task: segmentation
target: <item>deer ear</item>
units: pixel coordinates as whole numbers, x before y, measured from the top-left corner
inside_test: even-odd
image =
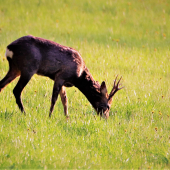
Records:
[[[103,95],[106,95],[107,91],[106,85],[104,81],[101,83],[101,85],[100,90]]]

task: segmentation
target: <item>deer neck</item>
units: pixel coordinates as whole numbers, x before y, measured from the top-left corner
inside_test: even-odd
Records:
[[[99,83],[95,81],[90,73],[87,68],[86,68],[80,77],[78,81],[75,86],[85,95],[88,100],[92,105],[95,109],[97,109],[96,107],[96,103],[99,102],[101,98],[100,87]]]

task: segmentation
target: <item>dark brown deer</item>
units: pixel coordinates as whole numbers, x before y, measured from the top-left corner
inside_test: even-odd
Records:
[[[119,88],[119,84],[121,79],[116,83],[117,76],[114,82],[114,85],[109,95],[108,95],[106,86],[104,80],[100,86],[93,78],[86,66],[82,58],[78,52],[72,48],[66,47],[51,41],[29,35],[20,38],[8,45],[6,51],[6,56],[9,63],[9,70],[7,74],[0,82],[0,92],[7,85],[17,77],[20,76],[19,80],[13,91],[13,93],[16,99],[16,102],[21,112],[25,112],[21,99],[21,93],[24,88],[31,78],[35,73],[39,75],[46,76],[53,80],[54,80],[54,84],[50,110],[49,117],[52,114],[54,106],[59,94],[60,94],[62,103],[64,107],[64,112],[66,116],[68,116],[67,105],[67,100],[65,88],[66,87],[76,86],[86,97],[92,105],[97,112],[97,114],[109,118],[109,112],[112,102],[112,98],[117,91],[124,87]]]

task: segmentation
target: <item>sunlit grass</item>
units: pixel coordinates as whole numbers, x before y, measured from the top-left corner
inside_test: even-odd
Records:
[[[164,0],[156,1],[151,0],[145,1],[137,1],[131,0],[127,2],[123,0],[117,1],[102,1],[104,0],[92,1],[87,0],[81,1],[74,0],[58,1],[52,0],[48,1],[42,0],[17,1],[7,0],[0,3],[0,80],[4,77],[8,70],[8,63],[4,56],[6,47],[10,43],[16,39],[24,35],[30,34],[52,40],[64,45],[73,47],[80,52],[87,66],[95,79],[100,82],[105,81],[109,92],[111,89],[116,75],[123,76],[122,83],[125,88],[115,95],[109,118],[107,121],[99,118],[86,98],[82,95],[78,89],[74,88],[67,89],[69,112],[70,118],[67,122],[64,116],[62,104],[59,97],[55,106],[54,112],[51,119],[48,119],[53,83],[50,79],[35,75],[27,85],[22,94],[22,99],[27,115],[21,114],[16,104],[12,91],[18,80],[17,79],[7,86],[0,94],[0,168],[28,168],[32,169],[39,168],[48,169],[56,168],[71,169],[76,168],[107,169],[111,168],[138,169],[170,169],[170,122],[169,124],[170,109],[169,105],[170,99],[169,79],[170,75],[170,68],[168,64],[170,60],[169,39],[170,34],[169,29],[170,25],[169,18],[170,13],[168,1]]]

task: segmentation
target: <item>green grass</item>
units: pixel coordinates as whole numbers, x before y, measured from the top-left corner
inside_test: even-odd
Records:
[[[80,52],[86,64],[94,78],[100,82],[105,81],[110,92],[115,76],[118,74],[123,76],[122,84],[126,87],[115,95],[109,118],[107,121],[99,118],[85,97],[75,87],[67,89],[70,118],[68,122],[65,119],[61,102],[59,98],[55,106],[55,109],[51,119],[48,119],[53,83],[50,79],[38,76],[34,76],[24,90],[22,94],[22,98],[27,115],[25,116],[20,112],[16,104],[12,91],[16,84],[18,79],[7,86],[0,94],[0,169],[13,169],[36,168],[49,169],[55,168],[72,169],[78,168],[85,169],[89,168],[94,169],[111,169],[169,169],[170,167],[170,92],[170,69],[169,65],[170,59],[170,5],[168,0],[128,0],[111,1],[100,0],[96,1],[84,0],[83,1],[73,0],[58,1],[54,0],[47,1],[33,0],[26,1],[16,0],[0,0],[0,80],[4,77],[8,70],[8,63],[4,56],[7,45],[16,39],[24,35],[31,34],[35,36],[46,38],[67,46],[71,46]]]

